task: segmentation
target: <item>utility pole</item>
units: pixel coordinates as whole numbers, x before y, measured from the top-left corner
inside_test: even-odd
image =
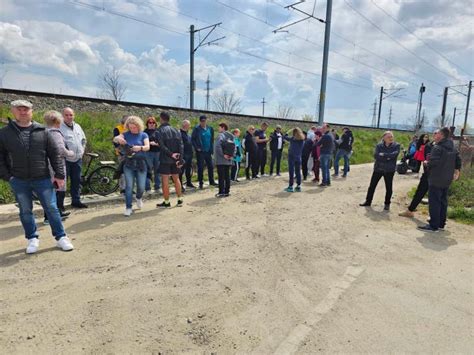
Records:
[[[375,98],[373,105],[373,111],[372,122],[371,126],[373,127],[376,127],[377,122],[376,118],[377,120],[377,99]]]
[[[388,122],[388,126],[389,130],[391,128],[392,116],[392,106],[390,106],[389,115]]]
[[[324,43],[323,58],[321,80],[320,96],[319,105],[319,117],[318,121],[319,125],[322,125],[324,120],[325,105],[326,97],[327,71],[328,67],[330,36],[331,25],[332,5],[332,0],[327,0],[326,12],[325,25],[325,38]]]
[[[384,89],[382,85],[380,92],[379,103],[378,111],[377,128],[380,128],[381,111],[382,105],[382,101],[383,99]]]
[[[265,113],[265,105],[267,102],[266,103],[265,98],[264,96],[261,102],[262,104],[262,117],[264,117]]]
[[[470,98],[472,86],[472,81],[469,81],[467,99],[465,113],[465,119],[463,129],[463,131],[462,133],[463,135],[467,127],[468,114],[469,110]]]
[[[210,82],[209,75],[208,75],[206,83],[206,110],[209,111],[210,92]]]
[[[421,116],[422,104],[423,94],[426,90],[426,88],[422,82],[419,92],[419,97],[417,106],[416,119],[416,131],[420,129],[421,128],[420,124]]]
[[[453,119],[452,123],[452,127],[455,127],[455,120],[457,108],[455,106],[454,108]]]
[[[445,87],[444,90],[443,96],[443,100],[441,116],[441,127],[443,127],[445,122],[446,108],[448,92],[449,87]]]
[[[190,26],[190,80],[189,89],[190,105],[190,109],[194,109],[194,93],[196,86],[194,79],[194,55],[197,50],[204,45],[211,45],[216,44],[216,42],[220,40],[225,38],[225,36],[206,42],[205,42],[209,36],[222,22],[212,25],[199,29],[195,29],[195,26],[193,25]],[[194,41],[195,37],[195,33],[202,31],[209,29],[209,30],[202,40],[201,39],[196,47]]]

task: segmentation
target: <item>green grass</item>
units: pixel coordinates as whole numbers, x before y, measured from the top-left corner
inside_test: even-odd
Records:
[[[76,120],[85,131],[87,138],[87,151],[98,153],[101,160],[114,160],[115,156],[111,140],[112,138],[112,131],[121,115],[115,114],[108,112],[76,112]],[[383,131],[379,130],[353,129],[355,141],[354,146],[354,153],[350,160],[352,164],[368,163],[373,161],[373,153],[375,145],[380,141]],[[14,201],[14,198],[7,183],[0,181],[0,203],[10,203]],[[402,146],[407,147],[410,137],[410,133],[403,133],[395,132],[396,139]],[[282,171],[287,171],[287,154],[288,144],[286,144],[281,164]],[[0,117],[5,117],[12,116],[8,106],[0,106]],[[42,117],[45,112],[34,111],[34,120],[43,123]],[[238,127],[242,133],[241,139],[246,131],[247,122],[243,121]],[[182,121],[176,117],[172,117],[171,124],[178,127]],[[283,124],[281,129],[286,132],[293,128],[295,125]],[[192,126],[198,124],[198,116],[191,120]],[[218,122],[213,122],[209,124],[217,130]],[[266,172],[269,173],[270,158],[268,157]],[[275,126],[270,126],[267,132],[273,132]],[[243,168],[241,170],[241,177],[244,173]]]

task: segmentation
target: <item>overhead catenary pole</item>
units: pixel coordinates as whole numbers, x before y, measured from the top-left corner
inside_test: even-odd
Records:
[[[330,38],[331,22],[332,8],[332,0],[327,0],[326,10],[325,27],[325,38],[324,43],[323,58],[321,79],[321,83],[319,103],[319,114],[318,121],[319,125],[322,125],[324,121],[324,117],[326,96],[327,75],[328,67],[329,52]]]
[[[454,109],[453,116],[452,127],[455,127],[455,120],[457,108],[455,106]]]
[[[372,127],[376,127],[377,119],[377,99],[376,97],[373,104],[373,108],[372,123]]]
[[[463,128],[463,134],[464,134],[467,127],[468,114],[469,110],[470,98],[472,86],[472,81],[469,81],[467,99],[465,113],[465,118]]]
[[[195,51],[194,44],[195,26],[191,24],[190,29],[190,81],[189,85],[190,109],[194,109],[194,90],[195,86],[194,77],[194,55]]]
[[[448,92],[449,87],[445,87],[444,90],[443,97],[443,101],[441,115],[441,127],[443,127],[445,123],[446,108]]]
[[[382,106],[382,101],[383,99],[384,89],[382,85],[380,92],[379,102],[378,113],[377,124],[377,128],[380,128],[381,110]]]
[[[207,112],[209,110],[210,94],[210,82],[209,75],[208,75],[206,83],[206,108]]]
[[[392,116],[392,106],[390,106],[389,115],[388,122],[388,126],[389,130],[391,128]]]
[[[422,105],[423,95],[426,89],[426,88],[422,82],[419,93],[419,98],[417,107],[416,120],[416,126],[417,124],[416,130],[422,129],[421,128],[421,115]]]

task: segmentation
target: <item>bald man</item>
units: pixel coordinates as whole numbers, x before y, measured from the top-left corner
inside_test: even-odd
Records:
[[[182,123],[182,126],[180,130],[184,147],[184,155],[183,157],[185,162],[183,167],[180,172],[180,180],[184,191],[184,185],[182,179],[184,172],[186,177],[186,188],[196,188],[192,183],[192,170],[193,148],[191,138],[188,133],[190,128],[190,121],[185,119]]]
[[[66,147],[75,153],[73,157],[66,157],[66,166],[67,174],[71,187],[70,192],[72,201],[70,206],[77,208],[87,208],[88,206],[82,203],[80,197],[80,185],[82,165],[82,158],[85,151],[86,142],[86,137],[80,125],[75,122],[75,115],[73,109],[67,106],[63,111],[63,116],[64,120],[60,128],[61,132],[65,139]]]

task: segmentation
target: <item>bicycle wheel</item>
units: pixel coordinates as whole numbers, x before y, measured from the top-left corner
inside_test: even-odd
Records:
[[[103,166],[93,170],[88,179],[88,185],[92,192],[100,195],[105,196],[114,192],[118,189],[119,185],[118,180],[114,180],[115,168],[112,166]]]

